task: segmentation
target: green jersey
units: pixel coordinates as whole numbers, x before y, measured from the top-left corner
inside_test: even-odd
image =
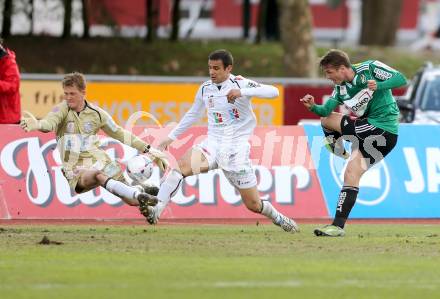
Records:
[[[379,61],[368,60],[364,62],[352,65],[355,76],[351,82],[344,82],[339,85],[335,85],[332,95],[323,105],[314,105],[311,109],[311,111],[323,117],[327,116],[339,105],[343,104],[357,116],[363,118],[367,118],[369,123],[379,128],[394,134],[398,134],[398,127],[399,109],[390,89],[402,86],[406,84],[406,79],[401,73]],[[367,80],[376,80],[378,89],[373,92],[367,88]]]

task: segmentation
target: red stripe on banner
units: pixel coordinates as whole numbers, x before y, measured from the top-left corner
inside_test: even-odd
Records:
[[[3,125],[0,139],[1,157],[0,180],[0,217],[16,219],[108,219],[141,218],[137,208],[125,205],[120,199],[101,188],[79,195],[71,193],[68,184],[61,172],[60,161],[53,133],[32,133],[26,134],[16,125]],[[282,127],[258,127],[251,139],[251,158],[257,171],[258,188],[263,199],[270,200],[277,209],[289,216],[299,218],[317,218],[328,217],[328,213],[307,144],[307,140],[303,128],[294,126]],[[164,213],[162,218],[175,219],[187,219],[255,218],[257,215],[247,210],[232,186],[220,172],[211,172],[202,175],[186,178],[182,188]],[[206,127],[194,127],[172,145],[169,152],[170,162],[175,165],[177,159],[186,151],[205,137]],[[115,142],[107,142],[105,149],[114,158],[124,161],[136,153],[131,149]],[[154,144],[169,132],[170,128],[158,129],[150,128],[146,134],[143,128],[136,128],[135,132],[143,134],[145,140]]]

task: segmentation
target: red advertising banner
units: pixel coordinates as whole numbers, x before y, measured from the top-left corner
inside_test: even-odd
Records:
[[[317,104],[323,104],[327,98],[330,97],[333,90],[330,80],[328,85],[318,84],[294,84],[284,85],[284,125],[297,125],[300,120],[309,120],[313,119],[318,120],[319,116],[307,110],[299,101],[304,95],[308,94],[313,95]],[[399,88],[393,89],[393,95],[399,96],[404,94],[406,90],[405,86],[404,88]],[[345,113],[349,113],[348,110],[344,111],[344,106],[340,106],[339,112]]]
[[[81,194],[76,194],[71,191],[61,171],[61,163],[53,133],[25,133],[16,125],[1,125],[2,134],[0,140],[0,219],[114,219],[141,218],[137,208],[125,205],[121,199],[100,188]],[[258,189],[262,198],[271,201],[276,208],[290,217],[301,218],[316,218],[329,217],[314,166],[311,159],[305,134],[301,127],[286,126],[282,127],[258,127],[251,139],[252,148],[251,156],[258,178]],[[259,218],[260,216],[248,211],[242,203],[240,197],[220,170],[186,178],[184,182],[161,218],[183,219],[196,218]],[[169,156],[172,164],[190,147],[204,139],[206,132],[206,127],[193,127],[182,138],[171,145]],[[123,163],[136,154],[136,150],[102,135],[103,147],[110,156]],[[150,142],[157,141],[159,136],[164,136],[169,129],[138,128],[134,131]],[[160,180],[159,170],[155,169],[151,180],[158,184]]]

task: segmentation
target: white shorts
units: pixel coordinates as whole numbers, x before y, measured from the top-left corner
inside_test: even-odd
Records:
[[[223,147],[216,142],[205,139],[200,143],[193,146],[193,148],[199,150],[207,160],[209,165],[209,170],[218,169],[218,168],[222,169],[225,175],[232,185],[239,189],[245,189],[253,187],[257,185],[257,180],[250,158],[250,145],[248,142],[228,147]]]

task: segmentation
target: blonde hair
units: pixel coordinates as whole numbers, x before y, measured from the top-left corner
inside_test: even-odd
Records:
[[[62,84],[63,88],[69,86],[73,86],[78,88],[79,90],[84,91],[85,91],[86,87],[86,81],[85,77],[82,73],[76,72],[72,72],[74,73],[66,74],[62,81]]]

